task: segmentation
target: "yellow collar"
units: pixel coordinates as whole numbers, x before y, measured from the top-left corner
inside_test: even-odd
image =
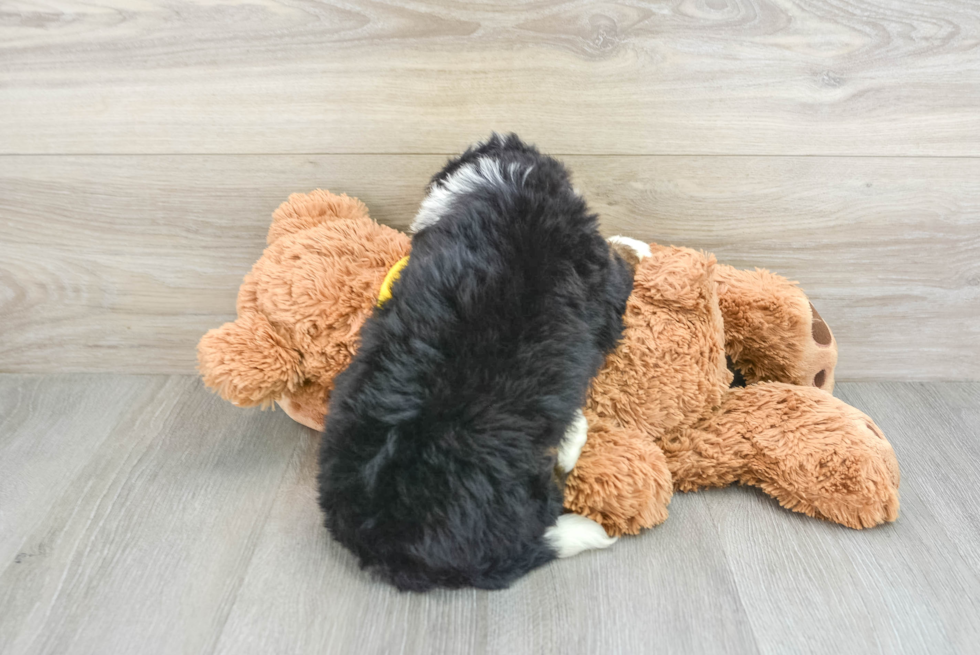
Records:
[[[387,273],[381,285],[378,295],[377,307],[380,307],[388,300],[392,297],[391,288],[394,283],[399,277],[402,270],[409,262],[409,256],[405,256],[394,264]]]

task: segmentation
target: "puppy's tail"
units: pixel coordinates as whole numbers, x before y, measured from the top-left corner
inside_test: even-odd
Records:
[[[400,553],[371,553],[370,561],[362,558],[362,566],[371,569],[381,577],[404,591],[427,591],[435,587],[459,588],[471,586],[484,589],[502,589],[532,570],[557,558],[570,557],[589,549],[606,548],[618,539],[607,535],[601,525],[586,517],[574,514],[563,514],[543,535],[524,543],[503,557],[486,559],[486,553],[459,542],[458,535],[442,534],[449,537],[451,549],[436,547],[430,542],[424,552]],[[331,530],[335,536],[344,533]],[[468,555],[477,555],[472,560]]]
[[[593,520],[583,516],[569,513],[559,517],[555,525],[547,529],[544,536],[546,541],[559,558],[567,558],[578,554],[586,550],[606,548],[613,544],[618,538],[608,536],[602,526]]]

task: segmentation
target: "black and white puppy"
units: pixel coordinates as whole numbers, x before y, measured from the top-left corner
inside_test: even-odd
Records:
[[[320,459],[320,501],[332,537],[355,553],[364,565],[403,590],[426,590],[435,586],[501,588],[549,560],[613,543],[598,523],[581,516],[562,513],[562,482],[555,469],[571,470],[584,443],[587,426],[581,413],[590,381],[621,335],[622,318],[632,286],[632,271],[599,234],[596,217],[573,189],[564,166],[513,136],[495,136],[451,161],[434,177],[414,223],[411,258],[392,288],[392,297],[364,324],[360,349],[332,392]]]

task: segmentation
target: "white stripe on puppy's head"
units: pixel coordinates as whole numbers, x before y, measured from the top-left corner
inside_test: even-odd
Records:
[[[493,186],[504,186],[505,180],[499,161],[485,157],[462,166],[444,179],[433,184],[428,194],[421,204],[418,212],[409,229],[413,234],[424,228],[437,223],[446,213],[455,197],[470,193],[482,187]]]

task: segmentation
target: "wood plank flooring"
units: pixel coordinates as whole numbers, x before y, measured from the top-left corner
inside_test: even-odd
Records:
[[[276,412],[237,409],[210,394],[192,376],[0,375],[0,651],[6,654],[151,653],[595,653],[691,652],[706,653],[966,653],[980,640],[980,506],[975,502],[980,465],[980,383],[842,383],[837,395],[873,416],[895,447],[902,469],[902,511],[897,524],[857,532],[788,512],[754,489],[734,488],[675,496],[666,524],[602,551],[551,564],[501,592],[438,592],[426,595],[401,594],[367,577],[322,528],[314,487],[317,435]]]

